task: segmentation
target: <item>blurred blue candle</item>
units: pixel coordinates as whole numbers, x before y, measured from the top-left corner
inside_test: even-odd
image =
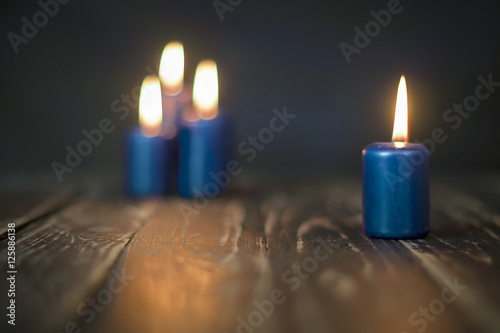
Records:
[[[141,89],[139,104],[139,121],[140,127],[131,129],[126,135],[126,154],[125,152],[126,164],[126,189],[128,194],[132,197],[142,197],[157,196],[169,193],[173,185],[173,174],[174,170],[173,159],[173,154],[175,151],[175,142],[169,137],[170,133],[167,133],[162,130],[162,102],[160,82],[156,77],[149,76],[144,79]]]
[[[363,217],[365,233],[370,237],[399,239],[424,237],[430,231],[429,214],[429,152],[423,145],[408,143],[408,109],[405,77],[402,76],[398,90],[393,137],[393,143],[373,143],[364,148],[362,155],[363,173]]]
[[[163,118],[162,125],[163,131],[170,133],[176,133],[178,129],[181,113],[184,107],[185,94],[183,94],[184,82],[183,84],[184,72],[184,52],[183,45],[179,42],[174,41],[167,44],[164,49],[161,58],[159,70],[159,77],[162,89],[162,102]]]
[[[229,174],[225,171],[228,160],[229,126],[226,116],[218,114],[218,81],[216,64],[212,61],[206,60],[199,64],[196,71],[193,89],[193,107],[184,110],[179,136],[178,193],[185,197],[202,197],[212,198],[218,195],[225,189],[229,182]]]

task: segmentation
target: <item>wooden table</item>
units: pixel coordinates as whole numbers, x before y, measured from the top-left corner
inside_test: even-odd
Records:
[[[436,177],[431,186],[431,234],[423,240],[383,240],[366,238],[362,232],[361,209],[361,187],[358,175],[279,183],[242,181],[220,198],[202,204],[176,197],[138,201],[108,195],[104,188],[118,189],[118,182],[110,185],[95,179],[84,183],[84,189],[71,185],[61,189],[10,185],[1,192],[0,229],[0,259],[2,269],[7,273],[8,243],[6,228],[8,223],[16,223],[15,300],[15,327],[7,324],[8,291],[10,284],[6,278],[0,279],[2,318],[0,332],[337,332],[500,332],[500,174],[462,174]]]

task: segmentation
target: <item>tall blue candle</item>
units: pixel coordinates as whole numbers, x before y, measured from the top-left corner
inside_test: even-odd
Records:
[[[363,217],[365,233],[370,237],[399,239],[424,237],[430,231],[429,214],[429,151],[421,144],[408,143],[408,108],[405,77],[402,76],[398,90],[393,137],[392,143],[373,143],[364,148],[362,155],[363,173]]]
[[[217,67],[213,61],[205,60],[199,64],[196,71],[193,92],[193,108],[187,108],[183,114],[179,136],[179,153],[178,190],[179,194],[185,197],[204,197],[211,198],[220,194],[226,187],[230,181],[229,174],[225,171],[228,160],[229,125],[226,117],[218,114],[218,88]]]
[[[174,166],[173,165],[173,155],[175,147],[173,140],[168,138],[168,133],[162,132],[162,105],[160,81],[155,77],[149,76],[144,79],[141,89],[139,104],[139,118],[140,128],[134,128],[127,132],[126,137],[125,170],[126,168],[126,191],[132,197],[145,197],[162,195],[168,193],[172,190]]]
[[[184,85],[183,81],[184,75],[184,52],[183,45],[179,42],[174,41],[167,44],[164,49],[161,58],[159,70],[159,77],[162,89],[162,99],[163,119],[162,123],[163,131],[170,133],[176,133],[178,130],[179,121],[184,104],[183,106],[181,97],[184,97],[183,91]]]

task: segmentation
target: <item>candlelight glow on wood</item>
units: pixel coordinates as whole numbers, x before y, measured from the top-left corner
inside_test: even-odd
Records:
[[[199,118],[206,120],[212,119],[217,116],[218,110],[218,82],[217,67],[214,61],[209,60],[205,60],[200,62],[197,68],[194,81],[193,94],[193,103]]]
[[[141,88],[139,103],[139,123],[143,134],[148,137],[151,137],[159,135],[161,131],[162,117],[162,101],[160,81],[155,77],[151,76],[147,76],[143,81]]]
[[[183,89],[184,67],[184,52],[183,45],[179,42],[170,42],[165,47],[162,54],[159,71],[159,75],[164,91],[167,95],[173,96],[179,94]]]
[[[406,82],[404,75],[402,75],[399,83],[397,95],[395,114],[394,125],[392,139],[396,146],[402,147],[401,143],[408,142],[408,104]]]

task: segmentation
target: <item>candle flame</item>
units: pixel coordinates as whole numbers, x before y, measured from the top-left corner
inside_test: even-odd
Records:
[[[180,93],[183,89],[184,67],[184,52],[183,45],[179,42],[170,42],[165,47],[163,51],[160,63],[159,76],[165,93],[172,96]]]
[[[404,75],[402,75],[399,83],[397,95],[395,114],[393,133],[392,137],[392,141],[395,142],[396,146],[401,146],[400,143],[404,143],[408,141],[408,107],[407,94],[406,81]]]
[[[218,112],[218,84],[217,67],[214,61],[209,60],[205,60],[200,62],[196,70],[193,89],[193,103],[198,114],[201,119],[206,119],[206,120],[214,118]]]
[[[143,81],[141,88],[139,103],[139,121],[141,130],[145,136],[151,137],[159,135],[161,130],[162,116],[162,101],[160,80],[153,76],[147,76]]]

